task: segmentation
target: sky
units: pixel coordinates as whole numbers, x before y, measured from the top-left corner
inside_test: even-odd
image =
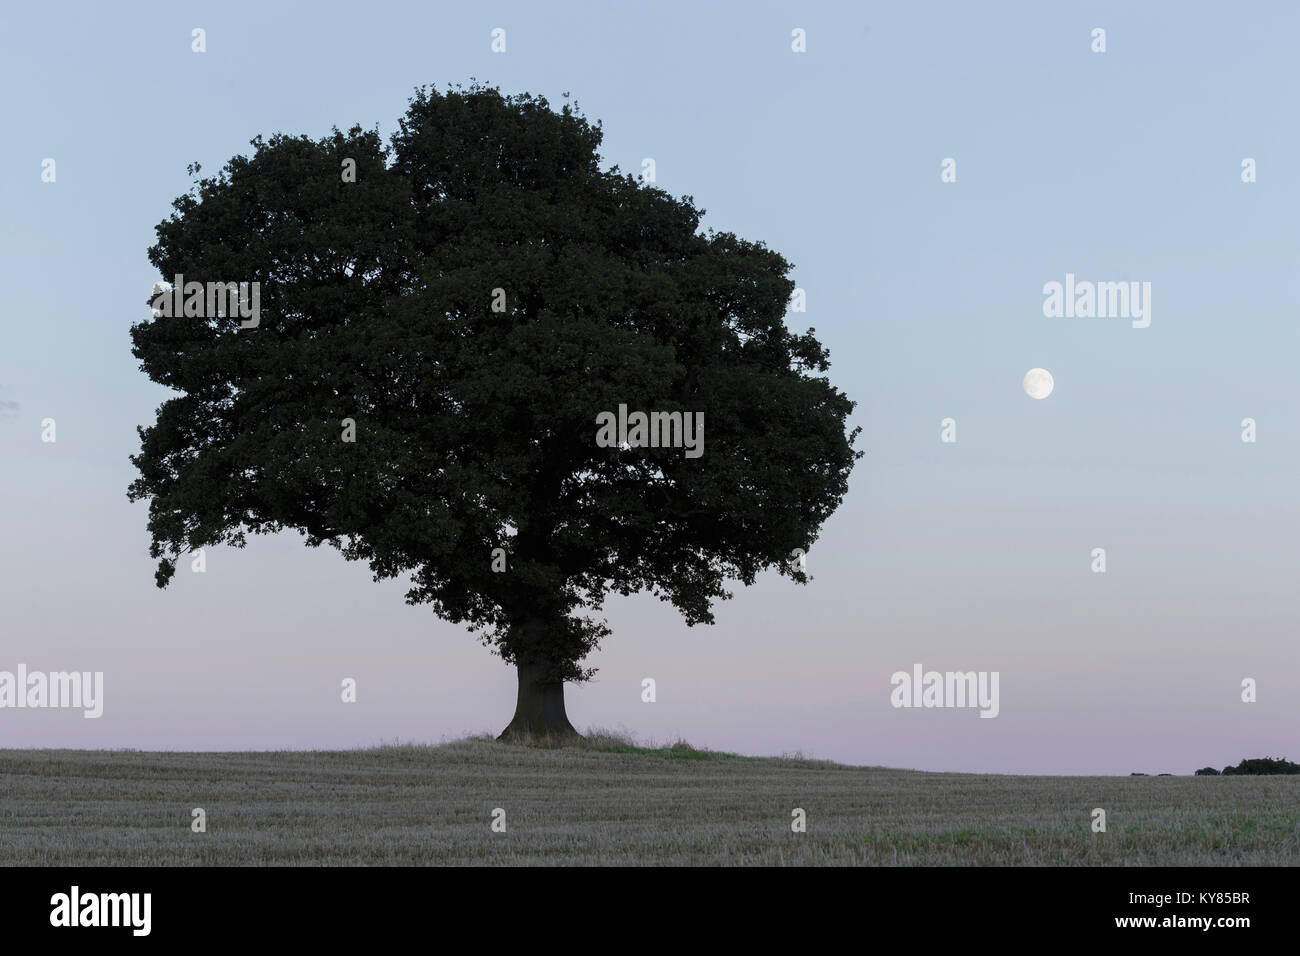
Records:
[[[708,210],[703,224],[766,243],[791,261],[807,307],[787,320],[830,348],[832,381],[855,401],[862,450],[846,498],[807,553],[808,586],[770,572],[716,608],[716,625],[688,628],[671,607],[645,594],[607,602],[612,635],[589,660],[597,679],[566,691],[572,723],[755,755],[794,753],[851,763],[947,771],[1054,774],[1184,773],[1258,756],[1300,757],[1300,671],[1296,632],[1300,449],[1297,306],[1300,136],[1287,108],[1298,100],[1300,9],[1291,4],[964,3],[374,3],[176,3],[0,7],[0,204],[0,670],[104,672],[103,716],[87,720],[78,709],[0,709],[0,746],[204,750],[358,747],[501,731],[514,709],[515,674],[464,630],[402,600],[405,587],[290,534],[208,551],[202,575],[183,565],[167,591],[155,588],[144,504],[126,501],[138,435],[170,393],[138,371],[128,336],[158,275],[145,254],[195,160],[212,173],[259,134],[311,134],[358,124],[390,136],[415,87],[477,80],[561,102],[565,91],[604,129],[603,162],[634,172],[653,157],[659,186]],[[915,667],[1000,675],[996,718],[969,707],[894,707],[892,675]],[[1044,315],[1044,285],[1075,279],[1150,283],[1150,321]],[[1036,366],[1056,380],[1048,399],[1030,399],[1020,382]],[[356,680],[357,701],[342,702],[343,679]],[[506,52],[491,51],[493,29],[505,29]],[[206,52],[191,50],[193,29],[205,30]],[[656,701],[642,701],[643,679],[656,681]]]

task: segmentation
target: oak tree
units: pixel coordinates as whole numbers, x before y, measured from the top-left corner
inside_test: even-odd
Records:
[[[149,502],[148,524],[162,588],[186,551],[291,529],[370,566],[376,579],[409,578],[408,601],[468,627],[518,671],[517,710],[503,737],[575,734],[564,709],[563,685],[592,676],[584,660],[610,630],[599,614],[606,595],[649,592],[672,603],[688,625],[713,622],[712,604],[768,569],[806,583],[799,560],[846,492],[857,432],[845,429],[853,403],[827,380],[828,354],[812,333],[787,329],[791,264],[764,244],[705,229],[694,203],[600,164],[601,128],[572,107],[477,85],[416,92],[390,141],[358,126],[317,139],[279,134],[253,140],[251,154],[237,156],[175,200],[148,256],[166,279],[259,283],[259,320],[243,323],[232,309],[175,308],[132,326],[133,353],[150,379],[174,391],[141,435],[129,497]],[[705,426],[697,457],[670,442],[597,442],[598,418],[622,407],[644,413],[680,413]]]

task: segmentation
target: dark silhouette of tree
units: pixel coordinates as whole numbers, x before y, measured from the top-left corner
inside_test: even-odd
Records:
[[[1237,765],[1225,767],[1221,775],[1291,775],[1300,774],[1300,765],[1282,758],[1265,758],[1246,758]]]
[[[260,283],[260,320],[244,328],[236,315],[158,316],[132,327],[133,353],[150,379],[175,390],[142,436],[131,500],[148,499],[151,549],[164,588],[185,551],[290,529],[370,565],[376,580],[410,575],[408,601],[464,624],[519,671],[518,710],[503,736],[575,734],[564,710],[563,683],[591,677],[581,662],[609,631],[598,613],[606,594],[648,591],[675,605],[688,625],[708,623],[729,579],[750,585],[765,568],[807,582],[793,551],[808,548],[844,496],[856,452],[845,422],[854,404],[827,381],[828,354],[812,333],[794,334],[783,323],[793,291],[787,260],[761,243],[699,228],[702,210],[598,162],[602,131],[567,104],[557,113],[544,98],[475,86],[417,91],[389,146],[360,126],[319,139],[272,135],[176,200],[148,257],[168,280]],[[598,414],[628,410],[703,413],[703,455],[689,458],[681,447],[603,447],[596,442]]]

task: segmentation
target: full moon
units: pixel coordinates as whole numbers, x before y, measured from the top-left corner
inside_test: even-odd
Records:
[[[1054,387],[1054,381],[1052,376],[1047,370],[1040,368],[1033,368],[1024,375],[1023,385],[1025,392],[1034,399],[1044,399],[1050,395]]]

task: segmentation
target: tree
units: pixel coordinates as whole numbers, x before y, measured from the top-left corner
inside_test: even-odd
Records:
[[[582,661],[610,631],[598,614],[606,594],[648,591],[675,605],[688,625],[708,623],[729,579],[749,585],[767,568],[806,584],[796,549],[807,550],[844,495],[857,452],[844,424],[854,404],[827,381],[828,354],[812,333],[794,334],[783,323],[793,289],[786,260],[760,243],[700,228],[702,209],[598,163],[602,130],[567,104],[557,112],[543,98],[475,86],[418,90],[387,147],[376,130],[251,140],[252,155],[233,157],[215,177],[199,179],[160,225],[148,258],[169,280],[259,283],[257,323],[238,319],[250,295],[219,310],[178,294],[177,309],[132,326],[133,353],[149,378],[174,390],[141,436],[130,500],[147,499],[158,586],[165,587],[185,551],[290,529],[370,566],[376,580],[409,575],[408,599],[468,628],[519,672],[517,711],[502,737],[575,734],[564,711],[563,684],[592,676]],[[615,448],[598,443],[598,419],[626,410],[702,415],[708,437],[698,458],[681,447],[642,447],[635,429]]]
[[[1266,757],[1244,759],[1236,766],[1224,767],[1223,775],[1293,775],[1300,774],[1300,765],[1282,758],[1271,758]]]

